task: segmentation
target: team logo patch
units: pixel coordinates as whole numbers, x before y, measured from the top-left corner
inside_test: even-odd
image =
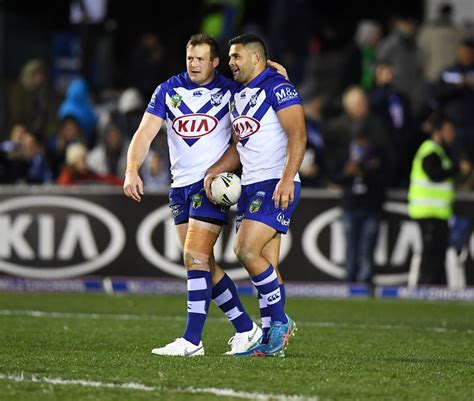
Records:
[[[171,107],[177,108],[181,106],[181,104],[182,96],[176,94],[171,97]]]
[[[253,200],[252,200],[251,204],[250,202],[249,211],[251,213],[255,213],[259,211],[262,204],[262,200],[258,198]]]
[[[250,99],[249,104],[250,107],[254,107],[257,103],[257,100],[258,96],[259,95],[256,94],[252,95]]]
[[[220,92],[218,92],[214,94],[211,94],[211,104],[215,107],[220,105],[222,101],[223,94]]]
[[[202,206],[202,203],[203,195],[199,194],[194,194],[192,197],[192,205],[193,209],[197,209]]]

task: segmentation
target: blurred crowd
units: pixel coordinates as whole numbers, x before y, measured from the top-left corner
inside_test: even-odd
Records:
[[[256,26],[241,26],[239,32],[254,31],[265,38],[273,58],[283,64],[303,97],[308,133],[308,146],[300,172],[304,187],[328,188],[343,185],[352,161],[361,157],[360,148],[369,149],[383,160],[383,180],[376,183],[381,187],[407,188],[412,159],[418,147],[428,135],[428,122],[434,112],[455,123],[456,137],[453,153],[458,160],[474,161],[474,30],[468,26],[458,27],[452,20],[452,6],[440,5],[437,19],[421,24],[409,16],[394,17],[387,32],[376,20],[360,20],[354,36],[338,42],[330,38],[338,34],[323,26],[315,31],[307,28],[308,11],[286,1],[276,1],[270,17],[274,22],[295,19],[302,22],[286,30],[283,22],[264,32]],[[30,60],[23,67],[16,81],[0,87],[0,183],[17,184],[98,184],[121,185],[129,142],[139,124],[146,105],[155,87],[177,71],[170,71],[166,62],[167,50],[156,34],[146,33],[131,54],[126,71],[126,88],[105,90],[98,94],[86,74],[71,80],[64,93],[57,93],[51,84],[48,65],[43,60]],[[168,189],[170,181],[166,133],[163,129],[157,136],[141,171],[146,187]],[[469,173],[459,179],[460,187],[469,190],[473,188],[474,180]],[[214,29],[208,20],[203,20],[202,29]],[[215,35],[222,40],[225,35],[216,31]],[[225,70],[226,59],[222,58],[221,69]]]

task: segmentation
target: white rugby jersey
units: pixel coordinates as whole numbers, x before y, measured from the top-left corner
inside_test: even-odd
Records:
[[[194,183],[204,178],[206,170],[219,159],[228,147],[231,135],[229,112],[229,101],[232,93],[234,93],[238,85],[233,81],[216,72],[216,77],[211,83],[201,86],[193,83],[186,72],[172,77],[157,87],[145,111],[164,119],[167,125],[167,134],[169,147],[172,182],[171,187],[183,187]]]
[[[276,114],[277,111],[296,104],[302,104],[301,98],[293,85],[280,74],[267,68],[246,86],[241,85],[232,97],[230,107],[232,126],[239,139],[237,146],[243,168],[242,175],[242,184],[246,185],[271,179],[280,179],[283,174],[287,153],[288,138],[281,125]],[[294,180],[299,181],[298,173]]]

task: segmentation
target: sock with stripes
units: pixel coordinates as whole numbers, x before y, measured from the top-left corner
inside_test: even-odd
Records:
[[[275,270],[271,264],[270,264],[268,268],[263,272],[255,276],[251,277],[252,281],[265,304],[266,304],[267,310],[272,322],[277,321],[281,322],[285,324],[288,322],[284,310],[280,287]]]
[[[260,293],[258,295],[258,300],[260,312],[261,319],[262,333],[262,343],[267,343],[268,337],[268,333],[270,328],[271,322],[271,318],[267,306]],[[286,297],[286,293],[285,289],[284,284],[279,284],[280,290],[283,307],[285,306]]]
[[[187,325],[183,337],[187,340],[196,345],[199,345],[208,311],[212,293],[211,274],[209,271],[195,270],[188,270],[187,279],[188,300],[187,305],[188,312],[187,319]]]
[[[249,316],[243,307],[238,296],[236,287],[234,283],[226,273],[221,280],[212,288],[212,298],[218,307],[222,310],[233,325],[237,333],[240,333],[248,331],[252,329],[253,323]]]

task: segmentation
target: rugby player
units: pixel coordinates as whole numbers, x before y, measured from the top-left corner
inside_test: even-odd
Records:
[[[223,225],[228,223],[228,208],[215,205],[207,199],[203,186],[203,180],[206,170],[220,158],[229,146],[231,135],[229,108],[229,101],[237,86],[234,81],[224,77],[216,71],[219,62],[217,42],[208,35],[198,34],[191,37],[186,46],[186,72],[172,77],[158,86],[154,92],[140,124],[131,141],[128,152],[124,186],[124,194],[139,203],[144,193],[143,183],[139,175],[139,169],[149,150],[152,141],[166,120],[170,156],[172,181],[169,196],[171,209],[180,243],[183,249],[184,264],[187,269],[188,304],[187,324],[183,335],[165,346],[153,349],[152,353],[157,355],[196,356],[205,354],[201,338],[211,298],[215,301],[234,326],[237,334],[231,339],[231,349],[228,353],[233,354],[247,350],[260,341],[263,332],[250,318],[240,302],[235,285],[225,272],[215,264],[213,248]],[[285,73],[285,69],[275,63],[274,67]]]
[[[281,235],[287,233],[291,218],[300,196],[300,182],[298,170],[302,162],[306,144],[306,130],[301,98],[293,85],[284,77],[268,68],[266,50],[263,41],[254,34],[245,34],[230,40],[229,64],[235,80],[241,85],[231,97],[230,110],[235,143],[227,149],[222,158],[207,171],[205,179],[206,193],[211,200],[210,183],[217,174],[224,171],[231,171],[242,164],[242,194],[238,204],[237,221],[238,230],[234,246],[237,257],[246,268],[260,296],[260,306],[266,307],[271,323],[266,340],[245,352],[236,354],[242,356],[284,356],[284,350],[290,337],[296,330],[295,322],[284,312],[284,294],[281,290],[276,269],[279,255]]]

